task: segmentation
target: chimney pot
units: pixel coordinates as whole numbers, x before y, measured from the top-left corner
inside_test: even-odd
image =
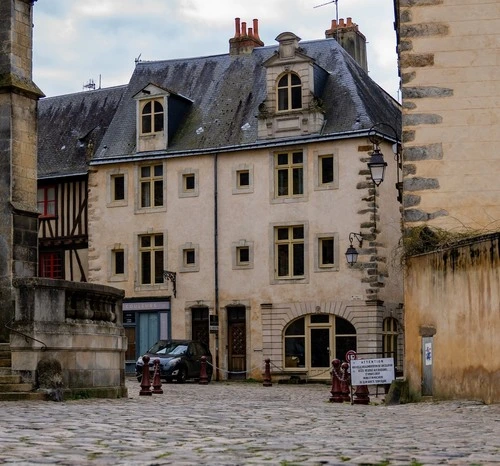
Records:
[[[258,19],[253,19],[253,26],[254,38],[260,41],[260,39],[258,29]]]
[[[335,19],[334,18],[331,22],[331,29],[334,30],[337,28],[337,20]]]
[[[347,17],[347,26],[352,26],[352,17]]]
[[[240,18],[235,18],[235,38],[237,38],[241,36],[240,22]]]
[[[342,18],[340,19],[339,20],[339,27],[341,28],[345,27],[344,19]]]
[[[248,30],[248,36],[252,38],[253,38],[253,28],[249,27]]]
[[[241,25],[242,26],[241,33],[243,36],[247,36],[247,33],[246,22],[242,22]]]

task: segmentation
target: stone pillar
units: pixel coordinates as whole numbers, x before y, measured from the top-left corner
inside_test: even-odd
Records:
[[[5,326],[14,316],[12,281],[13,277],[31,277],[37,275],[37,101],[43,94],[32,80],[32,0],[1,0],[0,5],[0,207],[0,341],[8,341],[9,333]]]

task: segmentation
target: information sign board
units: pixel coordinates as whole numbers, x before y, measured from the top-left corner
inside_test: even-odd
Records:
[[[394,379],[394,358],[380,358],[378,359],[351,359],[350,363],[351,377],[351,382],[352,386],[365,385],[390,384]]]

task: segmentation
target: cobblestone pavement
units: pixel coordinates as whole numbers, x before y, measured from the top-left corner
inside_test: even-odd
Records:
[[[378,405],[356,405],[329,403],[329,386],[321,384],[263,386],[257,383],[163,384],[164,395],[139,396],[140,386],[135,380],[128,380],[129,398],[112,400],[92,399],[58,402],[0,402],[0,464],[15,465],[245,465],[421,465],[500,465],[500,405],[485,405],[474,402],[432,402],[392,406]]]

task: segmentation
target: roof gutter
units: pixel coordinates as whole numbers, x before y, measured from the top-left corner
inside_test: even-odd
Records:
[[[205,149],[196,149],[181,151],[157,151],[138,153],[134,155],[129,155],[117,156],[106,158],[95,159],[90,162],[90,165],[104,165],[119,162],[129,162],[136,161],[139,157],[143,160],[150,160],[168,158],[193,156],[196,155],[212,155],[229,152],[276,147],[284,147],[293,146],[304,143],[312,143],[363,137],[374,133],[368,129],[337,133],[333,135],[321,136],[316,135],[303,138],[263,141],[250,144],[242,144],[209,148]],[[381,136],[389,141],[396,142],[394,138],[382,133],[376,132]]]

